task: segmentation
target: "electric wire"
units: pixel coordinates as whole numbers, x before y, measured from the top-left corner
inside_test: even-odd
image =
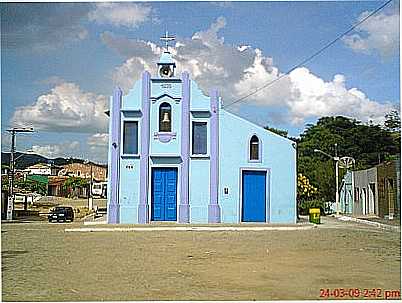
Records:
[[[256,89],[256,90],[226,105],[223,105],[222,108],[228,107],[240,102],[253,95],[266,88],[270,86],[292,72],[294,70],[300,67],[314,58],[341,39],[346,35],[351,32],[357,27],[363,23],[368,19],[377,13],[381,10],[391,2],[394,0],[389,0],[383,4],[350,28],[346,31],[339,35],[333,40],[311,55],[299,63],[282,74],[277,78]]]

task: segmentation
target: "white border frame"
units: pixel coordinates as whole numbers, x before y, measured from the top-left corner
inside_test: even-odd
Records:
[[[149,200],[148,215],[149,221],[150,223],[155,222],[174,222],[178,223],[179,221],[179,203],[181,195],[180,191],[181,185],[181,165],[179,164],[151,164],[151,160],[149,158],[149,162],[148,191],[148,202]],[[152,197],[152,170],[155,168],[175,168],[177,169],[176,198],[176,221],[156,221],[152,220],[152,202],[153,204]]]
[[[247,162],[250,163],[262,163],[262,156],[263,151],[262,147],[263,143],[261,138],[257,133],[253,133],[248,137],[247,146]],[[258,160],[251,160],[250,148],[251,146],[251,138],[254,136],[256,136],[258,140],[258,150],[259,156]]]
[[[242,219],[243,194],[243,172],[246,171],[262,171],[266,172],[266,182],[265,186],[266,196],[266,202],[265,219],[265,223],[269,223],[271,220],[271,170],[270,168],[266,168],[244,167],[240,167],[239,180],[239,207],[238,211],[239,211],[238,223],[243,224],[243,223],[247,224],[264,223],[262,222],[243,222]]]
[[[120,126],[121,130],[120,137],[121,146],[120,151],[120,157],[139,157],[140,155],[140,149],[142,148],[141,143],[141,128],[140,130],[141,125],[140,118],[138,117],[125,117],[123,115],[121,121]],[[137,122],[137,153],[135,154],[128,154],[124,153],[124,122]]]
[[[158,102],[157,109],[157,117],[158,121],[157,125],[157,129],[156,133],[166,134],[169,133],[173,133],[173,107],[171,103],[165,100],[161,102]],[[170,128],[171,130],[166,132],[162,131],[160,131],[160,110],[162,104],[164,104],[164,103],[168,104],[170,107]]]
[[[190,147],[189,145],[190,155],[188,155],[192,158],[209,158],[210,156],[210,145],[211,147],[210,140],[210,122],[209,118],[197,118],[191,117],[190,122],[190,128],[189,132],[190,138]],[[194,154],[193,151],[193,122],[205,122],[207,127],[207,153],[205,154]]]

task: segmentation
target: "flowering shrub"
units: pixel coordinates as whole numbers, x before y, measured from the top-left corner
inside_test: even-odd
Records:
[[[317,195],[318,189],[312,185],[310,183],[309,179],[305,176],[300,173],[298,174],[297,183],[297,190],[298,200],[308,200],[312,198]]]

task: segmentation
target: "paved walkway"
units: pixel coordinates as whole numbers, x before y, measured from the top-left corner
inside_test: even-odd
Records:
[[[393,225],[381,223],[379,222],[362,219],[348,216],[342,215],[334,215],[335,218],[341,221],[347,221],[354,222],[367,225],[373,226],[381,229],[400,232],[401,230],[400,226]]]

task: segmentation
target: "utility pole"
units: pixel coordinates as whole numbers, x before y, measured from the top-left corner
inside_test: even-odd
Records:
[[[336,213],[338,216],[340,211],[339,206],[339,183],[338,179],[339,171],[339,162],[340,158],[338,157],[337,148],[337,143],[335,143],[335,156],[333,156],[323,151],[318,149],[314,149],[314,152],[317,152],[325,155],[329,157],[335,161],[335,175],[336,194],[335,198],[336,208]]]
[[[88,161],[90,160],[85,160],[84,163],[86,165],[90,164],[90,183],[88,197],[88,208],[89,210],[93,209],[93,199],[92,195],[93,179],[93,169],[92,162]]]
[[[336,168],[336,213],[338,216],[340,211],[339,206],[339,182],[338,178],[339,174],[339,159],[337,151],[337,143],[335,143],[335,155],[334,159]]]
[[[10,164],[9,185],[9,194],[7,210],[7,220],[10,221],[12,220],[14,207],[14,188],[15,166],[15,158],[14,156],[16,148],[15,143],[15,139],[16,133],[22,133],[33,132],[33,128],[20,128],[14,127],[10,129],[7,129],[7,132],[11,133],[11,143]]]
[[[93,169],[92,162],[90,162],[90,175],[91,173],[90,182],[90,193],[89,204],[88,206],[89,210],[93,209],[93,199],[92,195],[93,179]]]

